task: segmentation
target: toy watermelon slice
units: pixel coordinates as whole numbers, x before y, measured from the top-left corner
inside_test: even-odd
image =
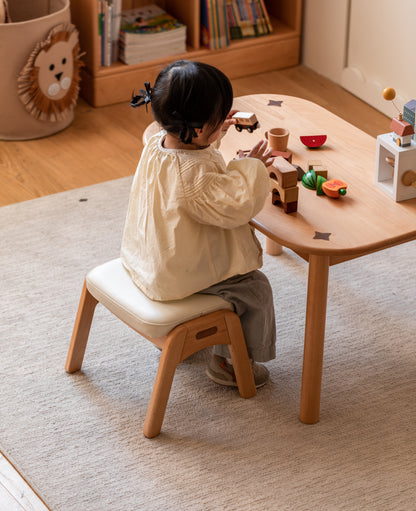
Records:
[[[310,148],[317,148],[321,146],[325,143],[327,139],[327,135],[318,135],[316,136],[300,136],[300,139],[302,143],[306,146]]]
[[[310,170],[304,174],[301,181],[304,187],[311,190],[316,190],[317,178],[314,170]]]
[[[324,195],[324,191],[322,189],[323,185],[327,180],[327,179],[320,175],[317,175],[316,178],[316,194],[320,196],[323,195]]]

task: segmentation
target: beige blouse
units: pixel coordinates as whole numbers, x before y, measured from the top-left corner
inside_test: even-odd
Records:
[[[166,149],[161,145],[166,132],[162,131],[152,137],[144,149],[133,180],[121,249],[121,259],[136,285],[151,299],[163,301],[182,298],[237,274],[244,274],[262,266],[262,249],[248,221],[261,210],[269,191],[269,177],[265,166],[259,159],[247,158],[231,161],[227,167],[219,151],[212,146],[199,150],[184,150]]]

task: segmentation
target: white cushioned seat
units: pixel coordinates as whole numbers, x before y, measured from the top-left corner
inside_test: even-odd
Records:
[[[119,258],[105,263],[91,270],[86,277],[87,290],[101,303],[123,321],[136,330],[150,337],[156,338],[166,336],[175,326],[190,320],[221,309],[233,310],[233,305],[219,297],[211,295],[195,294],[183,299],[161,302],[150,300],[133,282],[130,276]]]

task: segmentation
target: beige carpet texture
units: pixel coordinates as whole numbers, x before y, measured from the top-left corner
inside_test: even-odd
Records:
[[[161,435],[149,441],[141,432],[161,352],[98,305],[82,371],[68,376],[64,365],[85,273],[98,264],[118,257],[131,180],[127,178],[0,208],[0,309],[0,447],[53,511],[269,511],[342,511],[409,511],[416,508],[416,342],[415,242],[332,267],[330,274],[320,422],[309,427],[298,420],[303,351],[304,316],[306,300],[307,264],[289,250],[276,257],[265,255],[263,269],[273,286],[277,319],[277,358],[267,364],[272,378],[250,401],[240,398],[237,390],[214,385],[204,373],[208,351],[190,357],[177,368]]]

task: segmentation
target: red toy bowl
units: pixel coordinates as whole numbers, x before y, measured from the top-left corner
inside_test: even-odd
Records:
[[[321,146],[325,143],[327,139],[327,135],[319,135],[317,136],[300,136],[300,139],[302,143],[306,146],[310,148],[317,148]]]

